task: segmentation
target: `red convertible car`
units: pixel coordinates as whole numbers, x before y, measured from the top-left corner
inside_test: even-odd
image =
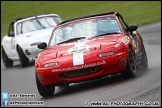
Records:
[[[36,80],[37,87],[40,95],[44,97],[53,95],[55,90],[55,86],[66,85],[77,82],[84,81],[96,78],[99,78],[108,75],[120,73],[125,77],[135,77],[137,70],[137,66],[139,66],[143,69],[147,69],[148,65],[147,55],[145,49],[141,35],[136,31],[138,27],[136,25],[132,25],[128,26],[121,14],[117,12],[107,12],[105,13],[97,14],[93,15],[85,16],[64,21],[55,27],[50,38],[48,45],[45,43],[40,43],[37,48],[44,49],[38,56],[35,62]]]

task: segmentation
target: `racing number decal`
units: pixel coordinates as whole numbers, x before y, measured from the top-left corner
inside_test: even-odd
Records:
[[[73,64],[74,66],[84,64],[84,56],[83,52],[75,52],[77,53],[73,53]],[[85,42],[80,42],[76,43],[74,47],[79,48],[80,48],[80,47],[85,45]]]
[[[75,46],[69,49],[68,51],[70,54],[81,53],[88,52],[90,50],[88,45],[83,45],[81,46]]]
[[[73,54],[73,66],[80,65],[84,64],[84,52],[86,52],[90,51],[89,46],[84,44],[87,42],[84,41],[80,42],[82,41],[77,41],[79,42],[75,43],[74,47],[71,48],[67,51],[71,54]]]

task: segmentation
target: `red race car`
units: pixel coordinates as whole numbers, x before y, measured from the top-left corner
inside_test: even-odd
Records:
[[[64,21],[55,27],[50,38],[48,45],[45,43],[40,43],[37,48],[44,49],[38,56],[35,62],[36,78],[37,87],[40,95],[44,97],[53,95],[55,90],[55,86],[66,85],[77,82],[84,81],[108,75],[120,73],[125,77],[136,77],[137,66],[139,66],[143,69],[147,69],[148,65],[147,55],[144,47],[143,40],[140,34],[136,31],[138,27],[135,25],[128,26],[124,20],[121,14],[117,12],[107,12],[104,13],[86,16]]]

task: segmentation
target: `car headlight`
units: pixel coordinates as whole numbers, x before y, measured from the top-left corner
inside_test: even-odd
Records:
[[[98,55],[100,57],[110,56],[115,54],[115,52],[111,51],[109,52],[105,52]]]
[[[42,42],[34,42],[36,43],[32,43],[31,46],[35,46],[41,43]]]
[[[58,66],[59,63],[57,62],[54,62],[50,63],[44,64],[44,68],[56,66]]]

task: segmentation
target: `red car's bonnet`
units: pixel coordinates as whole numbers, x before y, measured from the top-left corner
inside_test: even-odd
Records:
[[[70,51],[68,50],[76,46],[76,44],[83,43],[85,43],[83,44],[89,46],[90,51],[102,49],[100,48],[104,48],[104,44],[109,44],[110,42],[110,46],[112,42],[116,42],[121,35],[122,34],[113,34],[111,35],[97,37],[93,37],[88,39],[78,40],[62,44],[53,46],[54,47],[49,48],[46,50],[42,52],[42,56],[44,61],[51,59],[54,59],[58,57],[67,56],[71,54],[67,51]]]

